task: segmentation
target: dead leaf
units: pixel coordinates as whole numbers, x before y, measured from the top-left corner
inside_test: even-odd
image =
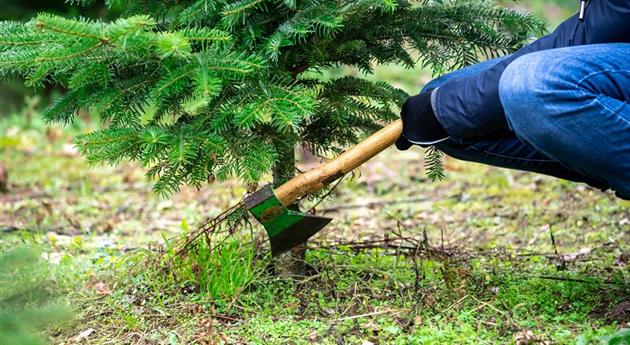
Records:
[[[423,323],[422,317],[420,315],[416,315],[414,318],[414,325],[417,326],[421,326]]]
[[[203,313],[203,306],[198,304],[191,304],[186,306],[190,314],[199,314]]]
[[[110,295],[113,293],[112,292],[107,285],[103,282],[99,282],[94,285],[94,289],[98,295]]]
[[[53,211],[53,209],[52,204],[50,200],[41,200],[43,201],[41,203],[43,207],[48,214],[48,215],[52,215]]]
[[[548,340],[544,340],[537,336],[530,330],[525,329],[515,334],[514,339],[516,345],[548,345],[552,343]]]
[[[592,249],[593,248],[586,247],[582,248],[577,252],[573,253],[562,254],[562,259],[565,261],[574,261],[579,258],[586,256],[591,253]]]
[[[112,221],[110,220],[103,224],[100,230],[101,233],[110,233],[114,229],[114,225]]]
[[[61,261],[62,257],[61,253],[57,252],[47,253],[45,252],[40,255],[40,256],[43,260],[47,261],[52,264],[54,265],[58,265]]]
[[[75,343],[82,342],[88,338],[91,335],[96,331],[92,328],[89,328],[81,332],[70,341],[75,342],[77,342]]]
[[[514,336],[515,344],[518,345],[524,345],[535,344],[533,331],[529,330],[523,330],[519,332]]]

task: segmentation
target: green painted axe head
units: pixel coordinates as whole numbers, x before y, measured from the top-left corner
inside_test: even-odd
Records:
[[[264,227],[269,237],[273,256],[276,256],[297,246],[304,243],[313,235],[319,231],[333,219],[330,218],[306,214],[286,208],[278,199],[275,195],[271,186],[269,185],[244,198],[244,203],[246,207],[251,213]]]

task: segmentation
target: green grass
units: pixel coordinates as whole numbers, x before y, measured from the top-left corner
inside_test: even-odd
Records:
[[[630,204],[590,188],[547,177],[446,160],[448,180],[432,184],[423,179],[421,153],[415,149],[407,152],[388,151],[363,167],[361,176],[344,182],[317,210],[335,218],[307,252],[307,276],[290,278],[271,275],[273,262],[264,246],[264,232],[257,226],[238,235],[218,252],[208,250],[205,240],[186,256],[175,255],[176,237],[189,232],[205,217],[218,214],[245,193],[243,187],[231,182],[209,186],[199,191],[185,190],[167,201],[152,194],[139,169],[132,166],[86,168],[84,160],[68,149],[69,134],[57,136],[37,122],[31,129],[9,123],[3,135],[3,163],[9,168],[11,193],[3,195],[1,248],[4,253],[21,244],[37,245],[50,265],[49,277],[55,282],[54,302],[63,302],[74,309],[74,322],[47,326],[43,334],[53,343],[68,342],[86,330],[94,329],[87,338],[91,344],[145,343],[202,344],[210,343],[297,344],[360,344],[367,341],[377,344],[504,344],[528,339],[535,343],[596,344],[626,337],[627,317],[621,310],[630,295],[630,276],[628,268]],[[404,246],[356,250],[357,242],[405,239]],[[417,252],[407,247],[416,242]]]

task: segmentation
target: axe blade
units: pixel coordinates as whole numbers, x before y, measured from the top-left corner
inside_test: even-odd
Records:
[[[268,235],[271,245],[272,255],[276,256],[306,242],[312,236],[318,232],[332,220],[331,218],[305,214],[300,212],[288,209],[281,203],[275,195],[271,186],[269,185],[255,192],[247,197],[244,201],[245,206],[250,212],[264,227]]]

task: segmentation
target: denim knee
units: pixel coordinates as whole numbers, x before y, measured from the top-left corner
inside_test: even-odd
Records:
[[[504,71],[499,82],[499,95],[509,127],[520,138],[531,143],[549,140],[553,140],[553,126],[548,126],[551,119],[547,118],[548,113],[544,108],[548,102],[554,86],[549,74],[543,54],[528,54],[515,59]]]

